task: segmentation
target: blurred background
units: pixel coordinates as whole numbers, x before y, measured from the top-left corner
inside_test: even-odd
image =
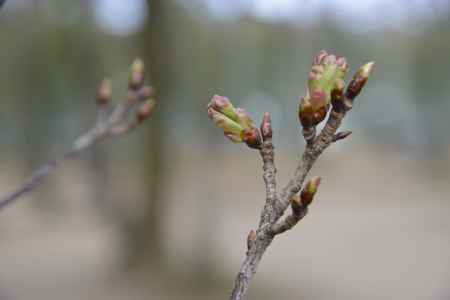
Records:
[[[0,195],[10,192],[41,164],[63,154],[78,135],[86,131],[95,118],[95,92],[98,84],[104,76],[111,77],[116,101],[125,95],[129,65],[135,57],[142,57],[149,69],[149,80],[157,89],[159,105],[153,117],[140,129],[121,139],[108,140],[61,167],[36,190],[0,213],[0,300],[43,299],[226,299],[244,256],[246,233],[256,227],[264,198],[260,155],[240,144],[231,144],[208,120],[205,106],[213,94],[227,95],[238,107],[245,107],[258,123],[265,111],[272,112],[279,185],[284,185],[293,173],[304,145],[296,112],[299,96],[305,92],[305,83],[313,55],[321,49],[347,57],[352,71],[367,61],[376,61],[375,72],[342,127],[354,131],[352,137],[329,148],[310,173],[324,177],[319,194],[308,215],[295,229],[277,238],[265,255],[246,299],[449,299],[450,295],[450,134],[450,2],[443,0],[327,0],[94,0],[72,1],[50,0],[10,0],[0,9],[0,140],[1,146]]]

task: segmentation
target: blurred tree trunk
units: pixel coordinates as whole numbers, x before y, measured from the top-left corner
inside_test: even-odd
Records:
[[[164,105],[159,105],[149,124],[150,135],[146,136],[144,144],[145,158],[143,165],[145,174],[144,178],[147,188],[147,193],[145,193],[143,218],[136,222],[129,233],[131,238],[131,248],[129,253],[128,262],[132,267],[160,263],[164,261],[162,248],[163,244],[163,229],[167,206],[165,201],[164,186],[166,172],[163,164],[167,159],[166,154],[167,144],[163,124],[166,108],[171,106],[168,94],[172,87],[170,76],[171,70],[168,57],[168,52],[170,48],[168,44],[168,29],[169,25],[168,14],[170,1],[164,0],[150,0],[148,7],[148,21],[142,39],[144,53],[143,58],[147,67],[149,82],[156,88],[157,100]]]

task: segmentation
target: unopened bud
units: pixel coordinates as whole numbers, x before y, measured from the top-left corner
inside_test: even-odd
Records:
[[[144,81],[144,64],[142,60],[138,59],[137,59],[131,64],[131,69],[129,81],[129,88],[133,90],[138,90],[142,85]]]
[[[253,123],[248,113],[243,109],[234,107],[228,98],[218,95],[214,95],[208,105],[208,116],[216,126],[224,130],[224,134],[227,138],[236,143],[245,142],[250,148],[259,149],[261,146],[261,136],[258,130],[253,127]]]
[[[234,142],[242,142],[242,134],[243,130],[242,126],[224,114],[216,110],[209,106],[208,111],[208,116],[216,126],[224,130],[224,135]]]
[[[369,62],[364,65],[358,69],[350,83],[346,91],[346,97],[352,100],[356,98],[359,94],[366,83],[372,71],[374,66],[374,62]]]
[[[253,122],[249,115],[244,109],[240,108],[236,108],[235,111],[235,112],[237,116],[237,122],[245,129],[252,129],[253,127]]]
[[[98,105],[102,106],[106,105],[110,102],[111,98],[111,93],[112,95],[111,88],[111,81],[107,79],[104,79],[101,83],[98,90],[97,95],[97,101]]]
[[[260,129],[263,141],[264,140],[271,139],[272,137],[273,133],[271,125],[271,121],[270,114],[267,112],[265,112],[261,123]]]
[[[214,95],[208,105],[208,109],[213,109],[223,114],[234,121],[237,121],[238,117],[235,111],[235,108],[227,97],[216,95]]]
[[[307,182],[300,194],[300,197],[302,205],[307,206],[313,201],[314,195],[315,195],[317,191],[321,181],[321,177],[316,176],[311,179],[311,180]]]
[[[304,208],[303,204],[302,203],[299,195],[297,194],[293,196],[290,201],[292,210],[295,215],[299,215]]]
[[[312,67],[308,77],[307,92],[305,96],[301,98],[301,101],[299,107],[299,118],[304,128],[311,127],[316,125],[325,119],[332,97],[332,91],[335,89],[339,89],[343,90],[344,80],[348,67],[345,57],[338,57],[329,54],[324,51],[320,51],[314,58]]]
[[[344,139],[352,134],[352,131],[344,131],[336,133],[334,137],[333,138],[333,142],[334,142]]]
[[[153,99],[151,98],[145,101],[146,102],[141,103],[137,110],[136,117],[138,123],[142,123],[143,122],[149,118],[153,112],[156,106],[156,101]]]
[[[250,250],[250,249],[256,240],[257,238],[256,232],[253,230],[251,230],[248,235],[247,238],[247,249]]]

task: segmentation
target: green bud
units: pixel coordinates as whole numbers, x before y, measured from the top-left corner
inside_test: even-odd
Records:
[[[129,88],[133,90],[138,90],[142,85],[144,81],[144,64],[142,60],[138,59],[137,59],[132,63],[131,68],[129,82]]]
[[[237,122],[245,129],[252,129],[253,127],[253,122],[250,117],[249,115],[244,109],[240,108],[236,108],[235,111],[235,112],[237,116]]]
[[[213,122],[216,126],[224,130],[224,134],[231,140],[234,142],[241,142],[243,141],[241,135],[243,131],[244,130],[242,126],[225,115],[217,111],[212,108],[208,108],[208,115],[209,117]]]
[[[223,114],[234,121],[238,122],[238,116],[235,111],[234,107],[227,97],[220,96],[218,95],[214,95],[208,105],[208,109],[211,108]]]
[[[317,125],[319,123],[326,117],[332,96],[332,91],[335,89],[343,89],[344,79],[348,69],[347,63],[345,57],[338,57],[331,55],[324,51],[320,51],[314,58],[312,67],[308,77],[307,91],[306,96],[302,97],[299,108],[299,115],[300,121],[304,127],[309,127]]]
[[[261,136],[258,129],[254,128],[252,120],[246,111],[241,108],[235,108],[229,100],[228,98],[218,95],[214,95],[208,105],[208,113],[209,117],[217,127],[223,129],[225,137],[236,143],[244,142],[251,148],[258,149],[261,147],[262,141]]]
[[[313,201],[314,195],[315,195],[317,191],[321,181],[321,177],[316,176],[311,179],[311,180],[307,182],[300,194],[301,203],[306,206],[307,206]]]

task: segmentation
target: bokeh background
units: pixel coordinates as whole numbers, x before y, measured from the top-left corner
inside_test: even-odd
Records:
[[[280,186],[284,184],[293,173],[304,144],[296,114],[298,98],[303,93],[312,56],[321,49],[347,56],[351,70],[372,59],[377,63],[372,77],[342,127],[355,131],[352,137],[329,148],[310,173],[324,177],[321,188],[309,215],[295,229],[277,238],[266,254],[248,293],[248,299],[450,299],[450,133],[450,6],[447,0],[327,0],[89,0],[77,1],[45,0],[8,0],[0,11],[0,145],[0,194],[9,193],[42,163],[61,155],[78,135],[87,130],[95,118],[95,88],[105,75],[113,79],[115,99],[119,100],[125,93],[129,65],[135,57],[142,57],[149,69],[149,81],[157,88],[159,107],[151,119],[143,127],[124,138],[106,141],[56,170],[39,188],[0,213],[0,300],[43,299],[226,299],[245,252],[245,236],[256,225],[264,199],[261,164],[256,152],[229,142],[208,120],[205,107],[213,93],[228,95],[237,106],[245,107],[258,122],[265,111],[272,112]]]

